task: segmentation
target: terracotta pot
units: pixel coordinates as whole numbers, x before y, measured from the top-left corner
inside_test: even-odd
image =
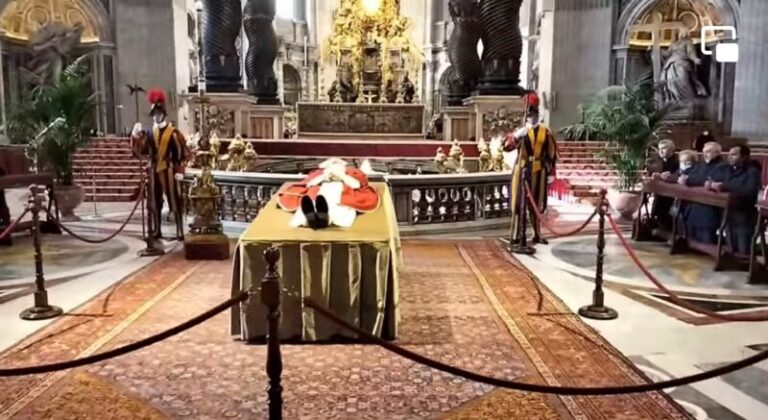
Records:
[[[640,192],[626,191],[622,191],[613,189],[609,189],[607,193],[607,198],[611,208],[620,214],[622,220],[629,221],[633,220],[642,203],[642,195]]]
[[[56,185],[54,188],[54,194],[59,208],[61,221],[78,221],[81,219],[75,215],[74,211],[84,200],[84,190],[82,186],[76,185],[70,186]]]

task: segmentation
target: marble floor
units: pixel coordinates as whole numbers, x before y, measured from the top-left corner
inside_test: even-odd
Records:
[[[768,348],[768,322],[748,323],[714,322],[667,302],[632,264],[614,237],[608,236],[606,251],[606,304],[618,310],[621,317],[612,321],[586,321],[651,377],[658,380],[692,374],[742,358]],[[45,236],[44,247],[52,257],[46,260],[46,274],[51,302],[71,311],[153,260],[136,257],[136,251],[142,248],[140,224],[137,217],[116,240],[97,246],[84,245],[66,237]],[[670,288],[680,293],[691,302],[718,310],[738,313],[768,310],[768,287],[747,285],[744,273],[714,273],[711,259],[690,255],[670,257],[664,245],[655,243],[632,244],[655,274]],[[667,391],[697,419],[768,419],[768,362],[723,377]],[[594,233],[581,236],[552,240],[549,246],[539,246],[535,256],[518,256],[519,260],[574,311],[590,302],[594,285],[595,243]],[[33,276],[30,246],[0,248],[0,318],[3,324],[0,346],[1,352],[48,323],[21,321],[17,315],[32,303]],[[82,221],[70,225],[80,233],[100,238],[116,227],[128,216],[129,203],[84,205],[79,210]],[[558,221],[573,223],[588,217],[589,208],[555,207],[552,213]],[[455,235],[461,239],[505,237],[508,233],[504,230]],[[24,199],[21,191],[15,200],[10,200],[13,215]],[[431,238],[437,240],[448,238],[452,235],[439,235]],[[20,238],[17,243],[24,246],[29,239]],[[167,243],[169,249],[179,244]]]

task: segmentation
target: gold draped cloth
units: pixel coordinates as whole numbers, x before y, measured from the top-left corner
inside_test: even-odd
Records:
[[[381,205],[373,212],[360,214],[351,228],[330,227],[320,230],[290,227],[289,222],[293,214],[279,209],[276,194],[241,237],[236,252],[232,286],[233,294],[263,280],[266,269],[263,253],[271,245],[281,250],[278,268],[283,289],[282,314],[280,329],[281,338],[308,341],[328,340],[335,336],[356,337],[344,331],[303,305],[295,296],[308,297],[332,310],[336,315],[378,336],[388,339],[396,339],[399,316],[398,303],[399,273],[402,261],[400,240],[392,197],[385,183],[372,183],[381,198]],[[231,333],[248,342],[266,337],[266,309],[257,294],[252,300],[232,309],[231,317]]]

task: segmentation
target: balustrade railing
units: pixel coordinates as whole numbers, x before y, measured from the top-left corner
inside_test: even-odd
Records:
[[[390,187],[394,202],[397,219],[401,225],[423,225],[468,222],[505,218],[510,217],[510,172],[499,173],[428,175],[406,175],[370,176],[371,181],[386,181]],[[213,174],[222,196],[220,210],[222,220],[226,222],[251,222],[284,183],[300,181],[304,175],[264,173],[242,173],[214,171]],[[186,174],[184,185],[185,197],[198,171],[192,170]]]

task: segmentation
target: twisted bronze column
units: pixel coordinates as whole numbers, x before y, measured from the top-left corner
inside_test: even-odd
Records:
[[[477,46],[482,34],[480,23],[480,9],[478,0],[449,0],[449,10],[455,26],[448,42],[448,55],[453,71],[449,76],[448,85],[448,105],[453,106],[461,106],[463,99],[469,96],[476,85],[482,71],[481,63],[477,51]]]
[[[242,88],[241,80],[240,58],[236,44],[242,21],[241,0],[203,0],[203,11],[202,32],[206,87],[208,92],[237,92]]]
[[[279,104],[277,79],[273,67],[278,51],[278,39],[272,24],[276,12],[275,5],[275,0],[248,0],[243,11],[243,25],[249,44],[245,65],[246,73],[248,78],[249,92],[257,98],[257,102],[261,104]]]
[[[482,75],[478,89],[478,93],[482,95],[521,95],[526,92],[520,85],[520,70],[522,51],[522,37],[519,25],[519,13],[523,0],[482,0],[480,4],[480,17],[482,28],[483,53],[482,60]]]

